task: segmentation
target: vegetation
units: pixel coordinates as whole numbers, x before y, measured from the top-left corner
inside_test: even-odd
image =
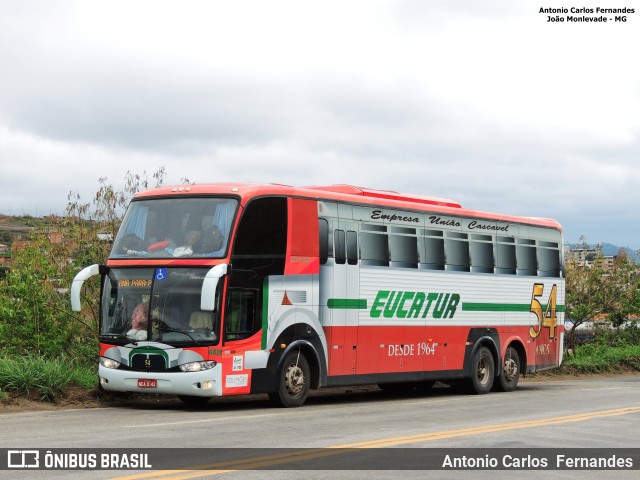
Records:
[[[597,329],[593,343],[578,346],[574,353],[570,354],[563,367],[563,371],[571,373],[594,373],[640,371],[640,323],[636,321],[631,321],[616,327],[603,326]]]
[[[74,361],[64,356],[54,359],[47,359],[43,357],[29,356],[14,358],[6,356],[0,359],[0,400],[6,399],[10,393],[33,397],[43,400],[54,400],[62,396],[69,387],[74,386],[86,389],[94,389],[97,384],[97,376],[95,368],[90,368],[79,365]]]
[[[3,357],[0,362],[0,395],[5,397],[8,392],[30,394],[34,392],[41,398],[52,399],[68,385],[94,387],[98,384],[95,372],[97,347],[98,313],[100,285],[97,279],[86,282],[83,309],[80,315],[71,311],[69,301],[69,287],[78,271],[90,264],[103,263],[109,254],[110,243],[99,240],[98,231],[115,235],[129,200],[138,191],[149,187],[148,177],[127,173],[123,190],[117,190],[103,178],[96,193],[90,202],[83,202],[77,193],[69,193],[66,217],[50,217],[31,231],[28,243],[13,252],[11,266],[0,279],[0,347]],[[163,167],[152,176],[157,187],[164,181],[165,172]]]
[[[606,318],[610,327],[618,327],[627,319],[636,315],[640,312],[640,296],[638,289],[640,282],[640,273],[636,264],[629,259],[622,250],[615,259],[611,268],[605,268],[604,257],[596,258],[590,266],[567,258],[566,265],[566,290],[565,307],[566,318],[571,320],[573,328],[567,330],[567,341],[569,350],[575,350],[577,345],[576,334],[580,331],[582,326],[590,325],[593,329],[598,319]]]

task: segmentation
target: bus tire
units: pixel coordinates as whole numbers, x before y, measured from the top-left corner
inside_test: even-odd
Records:
[[[296,350],[287,354],[278,375],[278,380],[277,391],[269,393],[269,398],[276,406],[289,408],[302,406],[306,400],[309,391],[311,378],[310,369],[307,359],[300,350]]]
[[[491,391],[493,384],[495,372],[495,365],[493,356],[488,348],[484,347],[480,347],[475,353],[472,358],[471,369],[471,377],[467,382],[467,389],[469,393],[476,394],[485,394]]]
[[[520,375],[521,364],[518,352],[513,347],[509,346],[506,350],[501,373],[498,378],[499,380],[494,386],[495,390],[505,392],[510,392],[514,390],[518,384]]]

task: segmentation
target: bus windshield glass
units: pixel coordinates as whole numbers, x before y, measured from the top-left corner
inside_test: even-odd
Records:
[[[151,257],[161,258],[180,257],[196,257],[219,258],[224,256],[227,249],[231,228],[238,204],[237,200],[229,198],[198,197],[200,198],[182,198],[152,199],[133,201],[130,205],[114,243],[110,258],[128,258]]]
[[[172,345],[212,345],[217,343],[219,323],[217,313],[200,311],[200,304],[202,283],[209,268],[124,268],[111,269],[104,279],[101,307],[100,337],[104,340],[114,343],[127,343],[141,341],[154,341]]]

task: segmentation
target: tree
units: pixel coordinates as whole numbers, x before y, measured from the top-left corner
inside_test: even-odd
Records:
[[[150,182],[146,174],[139,175],[127,172],[123,189],[118,190],[104,178],[99,179],[99,189],[89,202],[83,202],[78,193],[69,193],[66,217],[49,217],[46,227],[34,230],[26,246],[13,252],[12,266],[4,279],[0,279],[0,350],[7,354],[16,355],[34,354],[39,356],[54,357],[64,353],[85,361],[94,363],[98,330],[100,285],[97,279],[86,282],[83,309],[78,315],[70,311],[68,291],[74,277],[79,270],[91,264],[105,262],[111,247],[110,242],[99,239],[98,232],[107,233],[107,237],[114,238],[128,204],[134,194],[141,190],[149,188]],[[162,167],[152,175],[156,187],[163,183],[166,170]]]
[[[571,320],[573,327],[567,330],[568,348],[575,349],[576,339],[576,329],[587,322],[593,322],[598,316],[606,315],[608,320],[613,326],[617,326],[631,315],[638,312],[638,300],[637,296],[638,276],[637,267],[624,255],[618,255],[610,268],[606,267],[605,259],[601,253],[593,263],[580,262],[569,258],[566,262],[566,317]]]

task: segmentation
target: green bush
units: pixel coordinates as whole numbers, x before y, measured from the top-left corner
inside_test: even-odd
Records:
[[[637,344],[633,345],[625,344],[613,347],[603,343],[595,344],[588,344],[577,347],[575,354],[567,359],[564,363],[565,367],[584,373],[591,373],[614,372],[631,369],[640,371],[640,345]]]
[[[8,357],[0,358],[0,392],[28,395],[33,395],[43,400],[54,400],[62,395],[68,387],[73,386],[88,389],[96,387],[97,383],[97,374],[95,369],[84,367],[64,357],[56,359],[46,359],[41,357],[25,356],[26,357],[12,358]]]

